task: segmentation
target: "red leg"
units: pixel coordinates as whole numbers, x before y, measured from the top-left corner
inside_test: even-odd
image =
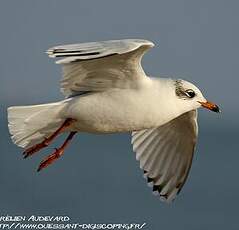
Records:
[[[61,156],[63,155],[65,149],[71,140],[72,140],[73,136],[78,132],[71,132],[61,147],[57,149],[58,148],[56,148],[54,153],[53,153],[47,157],[41,162],[37,171],[39,171],[43,169],[44,168],[45,168],[51,164]]]
[[[23,152],[24,158],[26,158],[30,156],[44,148],[48,146],[58,135],[72,124],[75,120],[71,118],[69,118],[64,121],[64,122],[53,134],[46,138],[45,139],[45,140],[40,143],[37,144],[29,148],[28,148]]]

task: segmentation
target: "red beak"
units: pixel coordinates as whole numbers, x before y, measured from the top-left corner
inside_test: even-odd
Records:
[[[215,112],[219,113],[220,111],[219,107],[215,104],[211,102],[207,101],[208,102],[202,102],[198,101],[202,106],[203,107],[208,109],[214,112]]]

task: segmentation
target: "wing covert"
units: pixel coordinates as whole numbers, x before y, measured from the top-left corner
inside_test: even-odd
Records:
[[[112,88],[122,88],[137,87],[137,80],[138,80],[146,76],[141,66],[141,59],[143,55],[149,48],[154,46],[152,42],[146,40],[132,39],[125,39],[123,40],[116,40],[75,44],[57,46],[49,49],[47,52],[50,57],[58,57],[63,58],[55,62],[63,65],[63,78],[61,81],[61,90],[66,97],[73,96],[85,92],[92,92],[103,91]]]

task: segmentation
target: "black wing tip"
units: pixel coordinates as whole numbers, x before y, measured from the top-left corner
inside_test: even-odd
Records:
[[[148,176],[147,175],[148,172],[145,169],[144,171],[144,176],[147,181],[149,187],[152,187],[152,191],[153,195],[158,196],[159,196],[160,200],[167,203],[172,203],[181,190],[181,184],[178,185],[174,188],[178,190],[177,191],[174,196],[171,197],[172,191],[173,191],[172,189],[165,193],[162,193],[163,189],[167,184],[167,182],[163,183],[162,183],[159,185],[155,185],[154,178],[152,178]]]

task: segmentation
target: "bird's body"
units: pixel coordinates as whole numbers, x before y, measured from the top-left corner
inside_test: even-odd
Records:
[[[166,84],[172,83],[172,80],[164,81],[166,80],[153,79],[147,78],[137,89],[112,89],[102,92],[77,96],[67,99],[63,103],[65,104],[65,108],[62,114],[65,118],[71,117],[77,120],[73,128],[77,131],[83,132],[100,133],[131,132],[160,126],[181,114],[182,110],[178,111],[176,108],[173,114],[169,108],[169,102],[166,100],[162,100],[165,96],[164,92],[160,88]]]
[[[188,81],[159,78],[154,78],[146,76],[141,66],[140,62],[143,55],[154,44],[145,40],[128,39],[120,40],[57,46],[47,51],[50,57],[62,57],[56,62],[63,65],[63,78],[61,82],[61,89],[66,98],[60,102],[31,106],[20,106],[8,108],[9,129],[14,143],[26,149],[24,153],[26,157],[49,145],[55,137],[63,132],[70,132],[69,136],[59,149],[42,162],[39,169],[44,168],[62,155],[65,147],[77,132],[100,133],[98,134],[125,132],[132,132],[132,140],[133,148],[149,183],[153,184],[153,191],[169,201],[174,199],[176,195],[181,189],[187,177],[190,168],[197,135],[197,108],[203,106],[217,112],[219,111],[217,106],[206,101],[199,89]]]

